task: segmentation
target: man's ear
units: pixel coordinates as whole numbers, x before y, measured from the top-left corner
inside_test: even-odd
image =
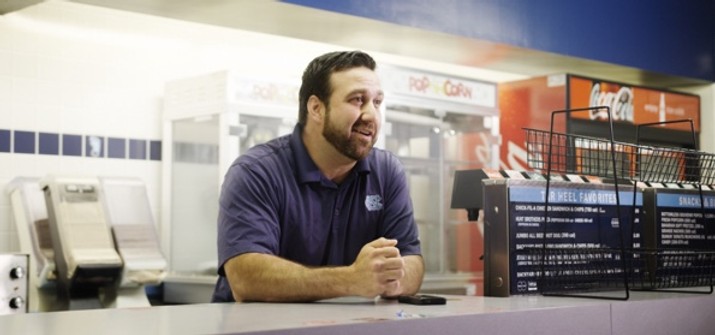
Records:
[[[325,109],[324,103],[315,95],[311,95],[307,102],[307,106],[308,118],[313,120],[317,124],[322,124],[324,119],[324,115]]]

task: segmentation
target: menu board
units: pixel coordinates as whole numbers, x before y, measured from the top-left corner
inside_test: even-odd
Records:
[[[711,192],[703,192],[702,202],[699,192],[694,190],[672,189],[651,189],[644,194],[646,206],[654,209],[646,218],[649,228],[644,233],[646,237],[646,246],[651,248],[668,249],[701,250],[715,250],[715,223],[713,219],[715,215],[715,194]]]
[[[621,187],[617,195],[614,185],[581,183],[553,182],[549,190],[548,212],[546,208],[546,193],[545,182],[530,181],[522,183],[510,181],[508,188],[508,214],[507,218],[508,236],[509,288],[510,294],[525,294],[539,292],[538,279],[542,271],[542,261],[547,257],[546,277],[555,275],[575,278],[606,273],[617,276],[623,272],[619,259],[621,249],[640,246],[640,229],[638,220],[633,224],[633,213],[639,212],[642,204],[642,194],[638,193],[634,204],[632,187]],[[612,268],[603,270],[604,264]],[[558,272],[550,271],[554,267],[558,268]],[[620,219],[618,213],[619,203],[621,212]],[[551,252],[559,249],[558,253]]]
[[[631,185],[616,187],[610,184],[551,182],[547,197],[546,182],[533,180],[484,181],[485,245],[485,296],[504,296],[536,293],[577,294],[584,292],[622,291],[625,287],[648,290],[709,286],[714,284],[715,254],[715,191],[677,188],[638,188],[635,194]]]
[[[715,216],[715,194],[711,191],[702,191],[702,197],[698,190],[686,189],[660,188],[658,189],[645,189],[644,194],[644,217],[643,244],[647,250],[653,250],[648,256],[653,271],[650,279],[651,285],[656,288],[684,287],[693,286],[709,286],[713,284],[713,269],[715,265],[715,224],[713,220]]]

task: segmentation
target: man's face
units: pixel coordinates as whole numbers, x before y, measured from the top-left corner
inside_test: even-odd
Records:
[[[377,140],[378,133],[380,126],[380,105],[383,99],[383,94],[376,72],[364,67],[333,73],[330,80],[333,90],[326,108],[323,132],[323,136],[330,143],[343,155],[355,160],[359,160],[367,156]]]

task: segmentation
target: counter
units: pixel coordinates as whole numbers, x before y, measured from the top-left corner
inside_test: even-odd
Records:
[[[710,334],[715,328],[715,295],[672,293],[632,292],[630,301],[619,301],[561,297],[521,296],[507,298],[464,296],[447,296],[447,305],[429,306],[417,306],[402,304],[392,300],[370,300],[355,298],[334,299],[315,303],[283,303],[203,304],[75,311],[0,316],[0,334],[202,334],[369,334],[373,335],[386,334],[592,334]]]

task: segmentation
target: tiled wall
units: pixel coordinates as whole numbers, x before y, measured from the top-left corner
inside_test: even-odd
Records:
[[[113,165],[120,166],[126,164],[121,160],[152,161],[160,162],[161,158],[161,140],[132,139],[113,137],[106,137],[94,135],[62,134],[47,132],[36,132],[32,130],[18,130],[0,129],[0,155],[10,161],[2,175],[3,184],[16,177],[41,177],[46,174],[96,175],[100,176],[107,175],[112,170],[100,168],[98,164],[96,169],[88,168],[94,164],[80,163],[85,159],[114,159]],[[10,190],[6,184],[0,208],[0,252],[10,252],[19,250],[16,240],[15,228],[8,216],[12,213],[9,207],[6,193]],[[79,158],[78,163],[82,164],[84,168],[77,170],[73,168],[65,170],[60,168],[62,161],[61,156]],[[34,160],[34,166],[30,170],[20,162],[24,161],[30,164]],[[156,164],[142,163],[151,170],[156,170]],[[117,169],[114,175],[126,176],[126,172],[121,172]],[[43,161],[60,163],[55,165],[42,163]],[[49,156],[46,160],[41,156]]]
[[[49,1],[0,17],[0,191],[0,253],[18,251],[17,234],[7,193],[8,182],[19,176],[42,177],[49,174],[137,177],[146,183],[152,210],[162,235],[161,219],[162,197],[162,98],[165,83],[170,80],[230,69],[252,76],[276,77],[283,76],[299,77],[301,69],[310,57],[331,47],[245,32],[154,17],[61,1]],[[284,61],[286,49],[294,54],[294,62]],[[266,43],[275,39],[278,43]]]
[[[38,154],[45,155],[57,155],[81,157],[150,160],[161,161],[161,140],[154,140],[98,136],[94,135],[62,134],[47,132],[37,132],[29,130],[16,130],[0,129],[0,153]]]
[[[146,182],[152,207],[158,220],[159,186],[161,166],[160,97],[164,78],[147,76],[143,72],[146,68],[161,65],[158,60],[133,58],[126,49],[72,34],[71,30],[64,33],[42,25],[46,18],[82,19],[83,12],[58,3],[50,3],[0,17],[0,188],[4,191],[0,197],[0,252],[11,252],[19,249],[6,186],[13,178],[21,176],[42,177],[48,174],[139,177]]]

